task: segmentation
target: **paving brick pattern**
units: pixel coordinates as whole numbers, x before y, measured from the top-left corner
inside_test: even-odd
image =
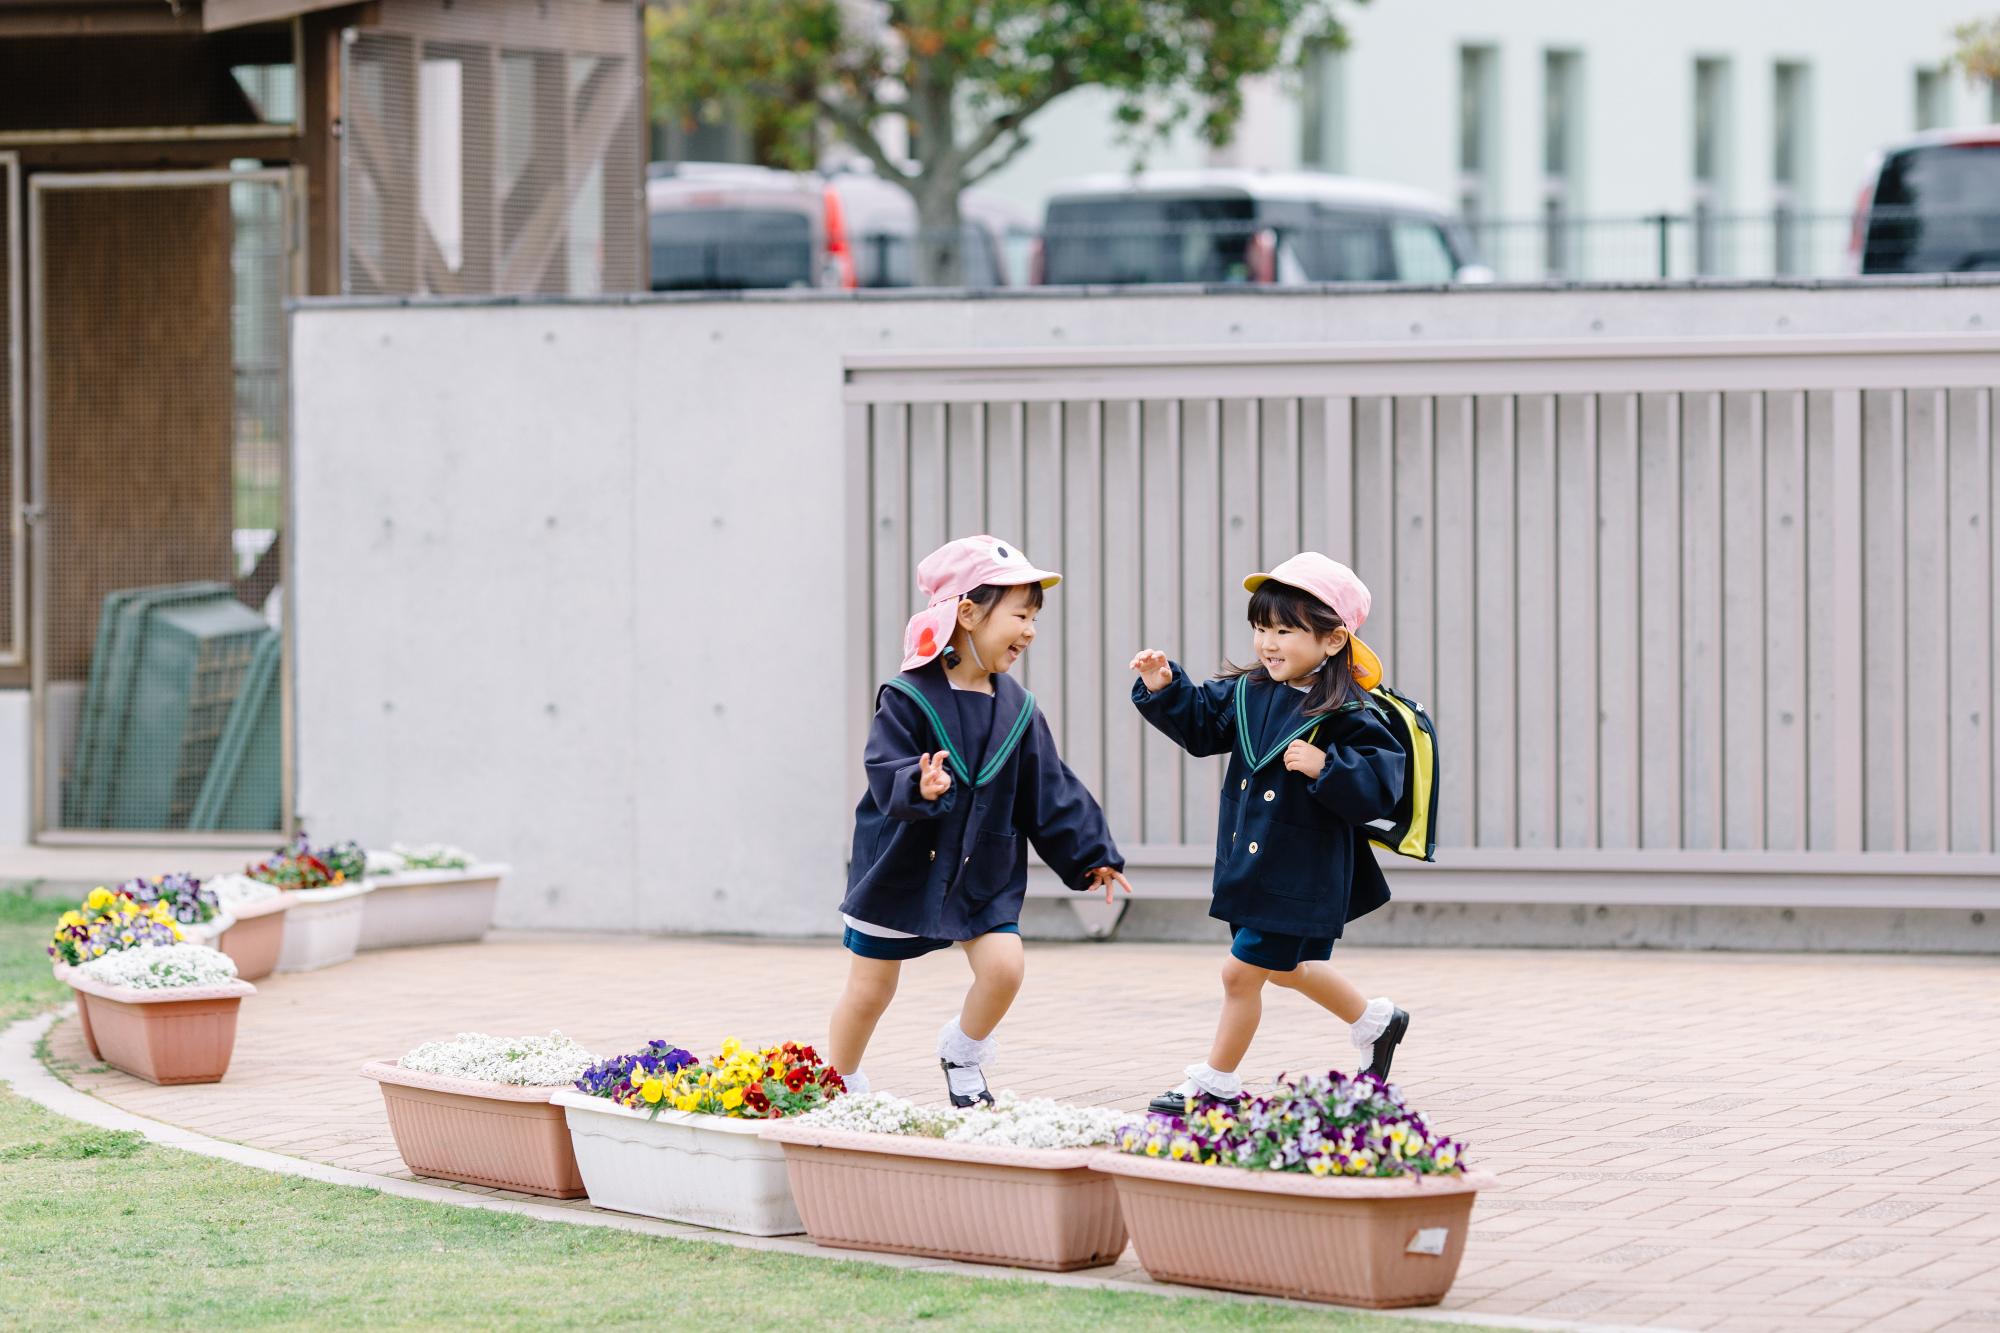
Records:
[[[1407,1095],[1504,1181],[1479,1201],[1467,1255],[1448,1309],[1693,1330],[2000,1330],[2000,959],[1343,949],[1337,960],[1368,994],[1391,993],[1415,1015],[1396,1073]],[[704,1052],[726,1037],[820,1041],[846,957],[834,944],[501,934],[478,946],[368,954],[327,972],[269,978],[245,1005],[234,1066],[223,1085],[158,1089],[109,1071],[91,1072],[73,1020],[54,1032],[51,1050],[79,1086],[131,1111],[229,1140],[364,1171],[403,1175],[374,1084],[349,1073],[362,1063],[456,1031],[562,1031],[606,1055],[659,1035]],[[1136,1107],[1206,1051],[1221,956],[1211,945],[1030,944],[1028,985],[1005,1027],[995,1084],[1031,1094]],[[933,1034],[955,1007],[967,974],[955,957],[913,962],[866,1064],[876,1086],[933,1101],[942,1095]],[[1301,997],[1273,992],[1246,1075],[1355,1064],[1344,1034]]]

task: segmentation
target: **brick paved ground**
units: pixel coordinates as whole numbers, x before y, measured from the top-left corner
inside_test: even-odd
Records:
[[[1396,1070],[1407,1095],[1505,1180],[1481,1202],[1451,1309],[1715,1330],[2000,1330],[2000,959],[1354,950],[1339,958],[1367,993],[1393,993],[1416,1017]],[[234,1066],[223,1085],[160,1089],[108,1072],[73,1072],[75,1083],[126,1109],[230,1140],[367,1171],[401,1174],[375,1085],[348,1073],[361,1063],[458,1030],[562,1031],[605,1054],[658,1035],[706,1051],[725,1037],[819,1040],[845,965],[837,945],[507,934],[479,946],[372,954],[321,973],[270,978],[245,1006]],[[998,1085],[1029,1093],[1134,1106],[1204,1052],[1216,997],[1217,949],[1200,945],[1030,945],[1028,987],[1006,1027]],[[963,964],[946,956],[913,963],[867,1063],[876,1085],[931,1101],[942,1093],[931,1047],[964,982]],[[1274,994],[1246,1074],[1353,1063],[1343,1036],[1298,996]],[[59,1062],[84,1062],[73,1020],[51,1038]]]

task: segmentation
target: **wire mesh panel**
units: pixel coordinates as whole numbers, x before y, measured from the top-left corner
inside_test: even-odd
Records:
[[[344,290],[359,294],[514,294],[583,295],[639,289],[641,273],[637,202],[641,173],[641,104],[633,60],[621,56],[546,49],[521,50],[463,40],[442,41],[393,32],[356,31],[345,46],[345,133],[342,144]]]
[[[230,738],[255,734],[267,750],[280,742],[265,723],[276,673],[251,669],[261,653],[277,649],[276,602],[283,516],[284,364],[282,308],[293,274],[290,177],[279,171],[35,177],[31,190],[31,377],[38,506],[33,666],[41,752],[39,823],[46,829],[165,831],[205,827],[278,832],[284,798],[280,757],[249,752]],[[257,774],[258,791],[237,792],[241,773]]]
[[[26,599],[25,524],[21,508],[26,470],[26,430],[24,412],[25,331],[22,318],[24,297],[21,270],[23,251],[19,166],[17,156],[0,152],[0,513],[5,515],[5,533],[0,538],[0,664],[14,665],[23,661]]]

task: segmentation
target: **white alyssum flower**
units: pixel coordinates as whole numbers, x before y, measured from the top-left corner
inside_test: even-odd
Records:
[[[276,896],[280,891],[275,887],[239,873],[230,873],[205,881],[205,886],[214,891],[223,909],[260,903]]]
[[[372,876],[392,875],[403,872],[407,867],[407,859],[397,852],[371,849],[366,852],[365,874]]]
[[[78,965],[75,971],[100,983],[137,989],[154,990],[215,985],[237,977],[235,961],[213,949],[184,943],[123,950]]]
[[[1076,1106],[1047,1099],[1024,1099],[1003,1091],[992,1108],[957,1109],[939,1106],[922,1106],[884,1092],[841,1097],[800,1119],[804,1123],[831,1130],[893,1134],[1002,1147],[1054,1149],[1109,1144],[1125,1114],[1105,1108]]]
[[[572,1083],[598,1058],[556,1030],[546,1036],[496,1037],[484,1034],[462,1033],[450,1040],[427,1043],[408,1052],[397,1062],[402,1068],[468,1080],[530,1086],[552,1086]]]
[[[455,870],[468,868],[475,863],[472,855],[461,848],[443,843],[431,843],[412,846],[396,842],[390,854],[402,858],[403,870]]]

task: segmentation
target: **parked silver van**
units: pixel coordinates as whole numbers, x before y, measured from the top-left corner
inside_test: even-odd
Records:
[[[1493,273],[1478,263],[1469,236],[1445,206],[1428,194],[1398,186],[1312,172],[1273,173],[1215,169],[1091,177],[1058,187],[1048,199],[1035,281],[1052,285],[1139,284],[1300,284],[1328,282],[1490,283]]]

